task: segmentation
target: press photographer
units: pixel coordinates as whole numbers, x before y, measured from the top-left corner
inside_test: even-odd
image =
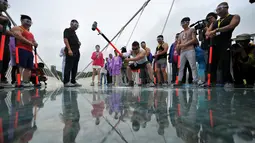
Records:
[[[206,33],[206,36],[213,38],[213,50],[212,54],[211,75],[211,80],[212,84],[215,84],[217,80],[217,70],[218,66],[222,71],[221,73],[221,77],[222,79],[221,84],[225,84],[225,87],[232,87],[233,80],[230,71],[230,54],[231,40],[232,34],[235,28],[239,25],[240,21],[240,16],[238,15],[233,15],[229,14],[228,10],[229,8],[228,3],[224,2],[220,4],[219,4],[216,10],[217,14],[220,18],[220,19],[213,23],[208,29]]]
[[[202,32],[199,35],[199,39],[201,42],[201,48],[207,52],[209,49],[211,45],[211,38],[206,36],[206,32],[210,26],[210,25],[216,21],[218,16],[217,15],[216,13],[212,12],[210,13],[206,16],[206,24],[203,28]],[[208,61],[208,59],[206,58],[207,60],[205,61]]]
[[[251,35],[247,34],[241,34],[243,35],[239,35],[234,39],[233,40],[237,43],[232,45],[231,50],[233,57],[233,66],[235,83],[236,87],[248,87],[253,88],[255,79],[255,46],[249,42],[252,40]]]
[[[191,27],[194,27],[197,32],[198,30],[199,41],[201,41],[201,47],[205,52],[205,59],[207,63],[208,60],[208,51],[210,47],[211,43],[210,45],[211,38],[207,37],[206,34],[207,29],[209,28],[211,24],[215,22],[217,19],[217,14],[213,12],[212,12],[207,15],[205,20],[201,20],[196,22],[197,23],[191,24],[190,28]]]

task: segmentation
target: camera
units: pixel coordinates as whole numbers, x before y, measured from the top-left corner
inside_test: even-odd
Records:
[[[203,30],[206,26],[208,22],[206,21],[208,20],[201,20],[197,21],[197,22],[190,25],[190,27],[194,27],[196,31],[197,30]]]
[[[205,29],[208,23],[208,21],[203,19],[204,20],[200,20],[195,23],[191,24],[190,27],[194,27],[196,31],[199,31],[195,33],[197,33],[198,36],[199,34],[199,41],[205,41],[205,31],[206,33]]]

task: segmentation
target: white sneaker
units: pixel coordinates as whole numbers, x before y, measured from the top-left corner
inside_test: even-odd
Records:
[[[155,84],[152,82],[151,82],[146,85],[149,87],[155,87]]]
[[[64,87],[75,87],[75,85],[69,82],[65,84],[64,83]]]
[[[76,82],[74,85],[76,87],[81,87],[82,85]]]
[[[204,82],[200,80],[198,81],[198,85],[200,85],[204,84]]]
[[[32,87],[33,85],[29,82],[26,81],[21,84],[25,87]]]
[[[233,88],[233,84],[229,83],[226,83],[224,86],[224,88]]]

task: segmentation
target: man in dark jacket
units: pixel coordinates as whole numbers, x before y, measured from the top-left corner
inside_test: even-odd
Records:
[[[171,46],[169,51],[169,55],[168,59],[169,63],[172,63],[172,78],[171,82],[172,84],[175,83],[176,77],[178,74],[178,54],[175,48],[176,48],[176,43],[177,45],[179,33],[177,33],[175,39],[175,41]]]

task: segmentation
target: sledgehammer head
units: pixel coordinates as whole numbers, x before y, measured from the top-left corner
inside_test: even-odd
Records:
[[[95,31],[97,27],[97,22],[95,21],[92,26],[92,30]]]

